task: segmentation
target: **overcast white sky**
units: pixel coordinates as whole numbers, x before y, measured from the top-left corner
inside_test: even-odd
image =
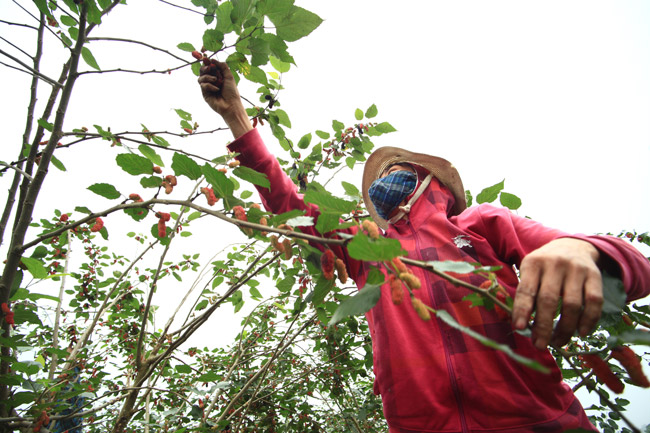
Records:
[[[309,131],[330,129],[332,119],[354,123],[354,110],[376,104],[379,110],[378,120],[390,122],[398,131],[375,140],[377,145],[395,145],[448,158],[459,170],[466,188],[477,194],[482,188],[506,179],[506,190],[524,200],[520,213],[569,232],[592,233],[635,229],[641,232],[649,230],[650,169],[650,3],[643,1],[442,1],[331,0],[315,2],[297,1],[326,20],[312,35],[289,46],[298,65],[282,78],[286,89],[278,96],[283,109],[290,114],[293,126],[290,137],[295,140]],[[179,130],[175,107],[191,112],[204,130],[222,125],[217,116],[202,101],[195,78],[187,68],[169,75],[91,75],[80,78],[65,129],[96,124],[111,126],[113,131],[139,131],[142,122],[152,130]],[[139,0],[115,10],[92,36],[130,37],[173,50],[179,56],[191,58],[174,47],[181,41],[199,45],[204,27],[201,17],[153,0]],[[111,157],[104,145],[96,141],[76,150],[56,153],[69,169],[66,174],[51,169],[52,182],[45,189],[51,204],[38,206],[42,212],[54,205],[66,211],[97,197],[83,189],[93,182],[111,182],[118,186],[130,179],[102,179],[103,157]],[[2,103],[0,160],[14,160],[24,125],[28,76],[0,66]],[[101,68],[126,67],[133,69],[177,66],[178,62],[166,56],[119,43],[94,43],[90,46]],[[198,154],[209,149],[217,156],[230,136],[224,133],[202,140],[197,137],[171,142]],[[28,21],[12,1],[0,3],[0,17],[10,21]],[[0,24],[3,37],[31,44],[30,31]],[[44,63],[48,76],[57,77],[60,63],[54,61],[60,50],[53,44],[46,53]],[[11,177],[0,178],[1,202]],[[649,422],[646,413],[638,412],[636,422]],[[360,172],[346,175],[346,180],[360,179]],[[648,391],[634,400],[648,401]],[[4,42],[1,49],[15,53]]]

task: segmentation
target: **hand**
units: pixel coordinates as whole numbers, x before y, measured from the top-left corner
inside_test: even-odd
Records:
[[[566,344],[577,330],[583,337],[593,330],[600,317],[603,303],[602,279],[600,271],[596,263],[599,258],[599,251],[591,244],[585,241],[571,238],[562,238],[552,241],[527,255],[522,261],[520,268],[520,280],[514,300],[512,319],[514,328],[520,330],[525,329],[533,309],[536,309],[532,335],[532,341],[537,348],[543,349],[550,343],[561,346]],[[562,300],[561,317],[553,332],[553,321],[560,299]]]
[[[212,109],[221,115],[231,130],[236,139],[253,128],[241,101],[241,97],[233,76],[227,64],[222,62],[217,62],[210,65],[201,67],[198,81],[200,85],[202,93],[204,99]],[[214,69],[216,66],[216,74]]]

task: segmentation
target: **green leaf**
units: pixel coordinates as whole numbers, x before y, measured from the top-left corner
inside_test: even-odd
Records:
[[[171,146],[170,145],[168,141],[162,137],[158,136],[153,136],[152,138],[153,142],[160,146],[167,147]]]
[[[41,245],[38,245],[34,250],[31,256],[32,258],[41,259],[39,258],[43,258],[48,255],[48,250],[45,246]]]
[[[179,43],[177,46],[180,50],[188,52],[191,52],[196,50],[192,44],[191,43],[183,42],[184,43]]]
[[[287,224],[292,227],[309,227],[314,225],[314,218],[310,216],[298,216],[287,220],[286,224]]]
[[[642,330],[636,329],[635,330],[627,331],[617,335],[613,335],[608,338],[608,347],[614,347],[625,344],[642,345],[650,346],[650,332]]]
[[[86,207],[80,206],[76,206],[74,210],[81,213],[87,214],[91,214],[93,212],[90,210]]]
[[[136,221],[140,221],[144,219],[148,214],[148,209],[144,208],[127,208],[129,209],[124,209],[124,212]]]
[[[278,72],[283,73],[287,72],[290,70],[291,64],[283,61],[274,56],[269,56],[269,58],[270,62],[274,69],[276,69]]]
[[[254,66],[258,66],[267,64],[269,60],[270,51],[270,47],[269,42],[261,38],[252,38],[248,44],[248,48],[251,53],[251,64]]]
[[[358,108],[355,111],[355,119],[358,120],[362,120],[364,116],[364,114],[362,110]]]
[[[284,110],[280,109],[277,109],[270,114],[272,114],[276,115],[278,120],[278,124],[285,126],[288,128],[291,128],[291,122],[287,114]]]
[[[356,208],[356,202],[345,200],[334,196],[328,191],[320,185],[315,182],[311,182],[304,196],[304,201],[319,206],[321,212],[336,212],[342,214],[349,213]]]
[[[426,264],[433,266],[437,271],[444,272],[451,272],[459,274],[467,274],[472,273],[476,270],[476,266],[466,262],[460,261],[430,261]]]
[[[367,118],[371,118],[375,117],[378,113],[378,112],[377,108],[375,104],[373,104],[366,110],[365,117]]]
[[[164,164],[161,157],[156,153],[154,149],[149,146],[145,144],[141,144],[138,148],[139,151],[154,164],[163,168]]]
[[[303,37],[308,35],[322,23],[322,19],[317,15],[307,10],[297,6],[293,6],[288,13],[275,13],[267,15],[271,22],[275,25],[277,36],[286,41],[293,42]]]
[[[467,207],[472,207],[473,197],[470,191],[469,190],[465,190],[465,195],[466,199]]]
[[[451,327],[460,331],[466,335],[473,338],[485,346],[498,350],[504,353],[512,359],[530,368],[543,373],[547,374],[551,371],[547,367],[532,359],[520,355],[514,352],[512,348],[506,344],[499,343],[477,332],[470,328],[460,325],[446,310],[436,310],[436,316]]]
[[[47,6],[47,1],[45,0],[34,0],[34,2],[41,13],[42,13],[47,16],[52,16],[51,12]]]
[[[299,149],[306,149],[310,145],[312,137],[311,133],[308,133],[301,137],[297,145]]]
[[[325,139],[329,139],[330,135],[329,133],[321,130],[317,130],[316,133],[318,137],[325,140]]]
[[[303,215],[305,214],[305,210],[296,209],[277,215],[273,216],[271,220],[271,225],[276,226],[287,222],[289,219]]]
[[[37,259],[26,257],[22,257],[21,262],[25,265],[32,276],[37,279],[44,279],[48,277],[48,272],[41,261]]]
[[[221,172],[206,163],[202,168],[202,172],[206,179],[211,185],[216,196],[222,198],[226,203],[228,208],[230,207],[227,203],[228,199],[232,196],[234,189],[234,183]]]
[[[345,127],[345,126],[342,122],[335,120],[333,120],[332,123],[332,127],[334,131],[338,132],[342,131]]]
[[[381,296],[381,285],[369,285],[367,284],[355,295],[343,301],[336,310],[331,319],[328,325],[333,325],[348,317],[364,314],[376,305]]]
[[[382,122],[374,126],[373,129],[381,134],[393,132],[397,131],[396,130],[390,123],[386,122]]]
[[[266,188],[270,188],[270,182],[268,179],[267,175],[256,171],[248,167],[239,166],[232,171],[233,175],[238,177],[253,184]]]
[[[250,295],[253,299],[257,300],[261,300],[263,298],[261,294],[257,288],[253,287],[252,286],[249,290]]]
[[[488,187],[484,189],[476,196],[476,200],[478,204],[485,203],[490,203],[494,202],[497,198],[499,194],[503,189],[505,180],[502,181],[492,186]]]
[[[501,192],[500,197],[500,203],[505,207],[509,209],[514,210],[518,209],[522,204],[521,199],[515,195],[505,192]]]
[[[102,12],[97,6],[95,2],[96,1],[88,0],[84,2],[87,7],[87,19],[89,23],[101,24],[101,20]]]
[[[177,176],[183,175],[193,180],[197,180],[202,174],[201,168],[194,160],[187,156],[183,154],[177,152],[173,155],[171,168],[172,168]]]
[[[157,188],[161,186],[162,184],[162,180],[160,177],[154,176],[150,176],[148,177],[144,177],[140,179],[140,184],[145,188]]]
[[[183,364],[179,364],[174,367],[175,369],[178,373],[187,374],[192,373],[192,369],[190,366]]]
[[[116,156],[116,162],[123,170],[132,175],[149,174],[153,173],[153,163],[149,159],[133,154],[120,154]]]
[[[38,125],[42,127],[47,130],[47,131],[52,132],[53,128],[53,124],[46,121],[45,119],[41,118],[37,120]]]
[[[293,275],[289,275],[284,278],[277,283],[276,284],[277,289],[281,292],[289,292],[295,283],[295,278]]]
[[[63,172],[67,171],[63,163],[57,158],[53,155],[51,157],[51,163],[58,169]]]
[[[268,84],[267,76],[265,72],[257,66],[252,65],[243,69],[243,75],[250,81],[266,85]]]
[[[350,183],[343,181],[342,180],[341,184],[343,187],[346,195],[356,201],[359,201],[361,198],[361,194],[357,187],[354,185]]]
[[[192,115],[189,113],[181,109],[175,109],[175,111],[179,116],[182,119],[188,121],[192,121]]]
[[[395,239],[381,237],[374,240],[362,233],[358,233],[348,245],[348,251],[351,257],[357,259],[367,261],[384,261],[389,260],[395,257],[406,255],[407,251],[403,250],[399,241]]]
[[[121,197],[121,195],[116,189],[113,185],[105,183],[99,183],[89,186],[87,189],[99,195],[108,199],[116,199]]]
[[[91,52],[88,48],[84,46],[82,49],[81,54],[84,61],[91,67],[97,70],[101,70]]]
[[[627,296],[622,281],[618,278],[611,275],[607,271],[603,270],[602,273],[602,283],[604,302],[602,308],[602,312],[606,314],[618,313],[625,307]]]
[[[320,305],[324,300],[327,295],[332,289],[335,285],[335,280],[328,280],[321,276],[322,277],[318,279],[312,295],[311,300],[314,306]]]

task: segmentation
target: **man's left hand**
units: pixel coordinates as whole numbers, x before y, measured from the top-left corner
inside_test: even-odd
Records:
[[[522,261],[520,268],[520,280],[514,300],[512,322],[515,329],[524,330],[532,313],[535,308],[535,318],[532,330],[532,341],[537,348],[543,349],[551,342],[556,345],[561,346],[567,343],[577,330],[583,338],[593,330],[601,315],[603,302],[602,279],[597,263],[600,253],[591,243],[582,240],[570,238],[561,238],[552,241],[527,255]],[[553,322],[560,299],[562,303],[560,320],[553,331]]]

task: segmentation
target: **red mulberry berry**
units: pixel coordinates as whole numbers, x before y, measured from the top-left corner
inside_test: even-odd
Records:
[[[210,188],[205,187],[201,188],[201,191],[205,196],[207,200],[209,206],[212,206],[217,203],[218,199],[215,195],[213,189],[211,188]]]
[[[418,315],[421,319],[426,321],[430,320],[431,316],[429,311],[421,300],[417,298],[412,298],[412,303],[415,310]]]
[[[410,273],[409,269],[404,264],[399,257],[394,257],[391,261],[394,267],[397,271],[399,273]]]
[[[389,277],[390,288],[391,292],[391,298],[394,305],[400,305],[403,301],[403,297],[404,291],[402,286],[402,282],[392,273]]]
[[[91,232],[98,232],[102,229],[104,225],[103,221],[100,217],[97,217],[94,224],[91,228]]]
[[[622,393],[624,389],[624,384],[610,369],[607,363],[597,355],[593,354],[585,354],[580,356],[587,367],[592,369],[599,381],[604,384],[614,392],[618,394]]]
[[[418,277],[410,273],[400,273],[399,278],[411,289],[418,289],[421,287],[421,283]]]
[[[362,224],[363,229],[367,232],[368,236],[372,239],[378,239],[380,235],[379,229],[377,225],[377,224],[372,221],[368,220],[364,220]]]
[[[341,259],[337,258],[335,261],[335,266],[338,278],[341,283],[344,284],[347,282],[348,276],[347,269],[345,264]]]
[[[334,279],[335,257],[333,251],[328,249],[321,256],[321,265],[323,274],[326,279],[330,280]]]
[[[612,357],[621,363],[628,373],[632,382],[636,385],[645,388],[650,387],[650,382],[644,373],[641,362],[632,349],[626,346],[620,346],[612,349]]]
[[[158,237],[162,238],[166,237],[166,225],[165,220],[161,218],[161,220],[160,218],[157,225],[158,231]]]

